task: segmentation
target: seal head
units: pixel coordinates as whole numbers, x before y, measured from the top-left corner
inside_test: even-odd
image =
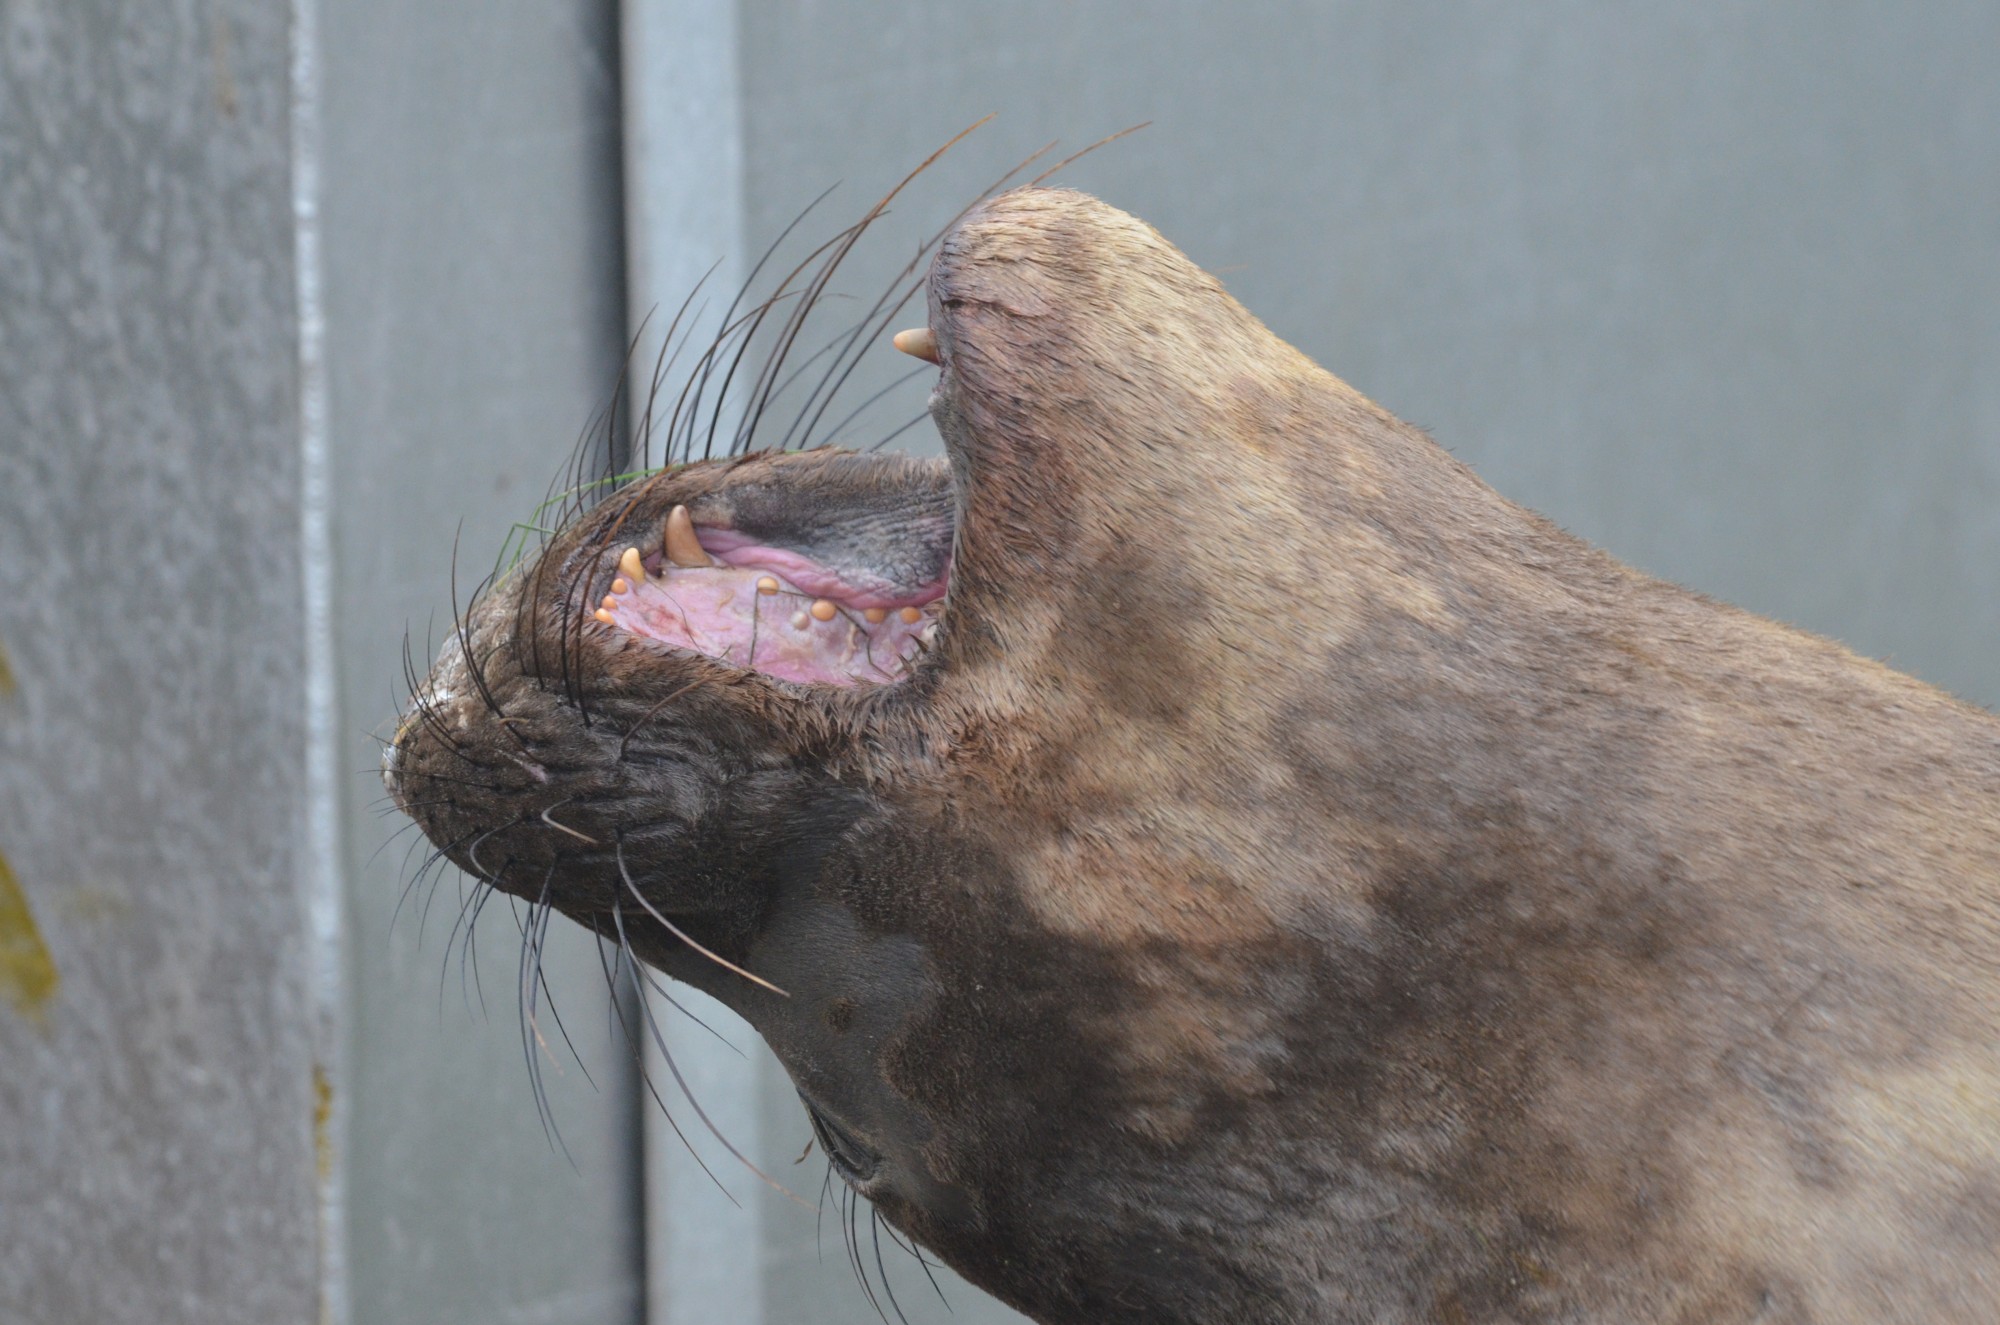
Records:
[[[828,452],[762,454],[671,469],[608,497],[470,610],[386,755],[390,791],[449,857],[492,886],[550,906],[740,1010],[788,1067],[841,1176],[963,1274],[1043,1322],[1994,1319],[2000,1295],[2000,722],[1843,649],[1639,575],[1496,495],[1453,458],[1279,340],[1150,227],[1082,194],[1029,188],[979,205],[947,235],[930,273],[928,333],[904,343],[940,365],[932,406],[948,462]]]

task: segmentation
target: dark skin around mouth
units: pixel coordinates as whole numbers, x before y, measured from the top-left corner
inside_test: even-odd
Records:
[[[1148,226],[1079,193],[1027,188],[986,200],[947,233],[926,279],[927,325],[897,343],[938,366],[930,408],[947,460],[824,450],[760,453],[680,466],[613,491],[478,600],[415,698],[386,760],[390,790],[447,857],[489,885],[562,912],[644,963],[723,999],[759,1029],[795,1080],[835,1169],[895,1227],[1041,1322],[1988,1320],[2000,1303],[2000,721],[1838,647],[1647,578],[1504,500],[1441,449],[1282,342]]]

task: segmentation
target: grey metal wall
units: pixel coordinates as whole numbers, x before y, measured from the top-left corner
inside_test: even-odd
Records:
[[[485,0],[480,5],[347,0],[319,6],[320,156],[327,409],[341,723],[343,855],[348,871],[350,1010],[342,1164],[346,1196],[347,1288],[354,1325],[555,1324],[638,1321],[641,1311],[639,1108],[628,1054],[615,1044],[595,947],[565,923],[552,938],[547,980],[588,1077],[550,1022],[537,1053],[563,1149],[543,1135],[518,1024],[517,915],[502,903],[485,907],[476,926],[477,974],[455,927],[467,886],[454,870],[397,908],[410,863],[408,833],[381,847],[402,821],[382,816],[375,737],[401,698],[404,629],[421,673],[452,622],[450,571],[456,545],[461,595],[489,571],[513,521],[528,521],[585,425],[608,401],[624,351],[616,19],[610,0]]]

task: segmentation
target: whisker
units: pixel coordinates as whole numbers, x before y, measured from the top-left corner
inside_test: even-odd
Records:
[[[541,923],[536,937],[534,975],[541,993],[545,997],[550,1017],[584,1080],[594,1090],[598,1088],[567,1030],[565,1023],[556,1004],[553,992],[547,982],[544,960],[548,932],[554,909],[552,905],[544,902]]]
[[[514,912],[523,938],[517,982],[517,999],[524,1056],[528,1069],[531,1090],[546,1138],[575,1169],[575,1162],[561,1135],[546,1088],[541,1059],[536,1052],[549,1053],[548,1047],[540,1032],[536,1006],[537,989],[540,983],[540,934],[545,928],[551,909],[546,899],[556,867],[552,864],[542,886],[539,900],[529,903],[526,921]]]
[[[870,407],[885,396],[908,383],[918,376],[935,370],[927,365],[921,365],[896,378],[891,382],[870,396],[846,416],[827,435],[820,444],[831,447],[840,437],[847,427]]]
[[[651,917],[687,946],[717,964],[782,997],[790,997],[786,992],[767,980],[718,955],[688,935],[653,907],[640,891],[627,870],[622,854],[623,840],[622,833],[614,845],[614,853],[619,870],[628,890]]]
[[[654,1043],[681,1092],[705,1128],[733,1158],[773,1190],[802,1205],[804,1200],[768,1175],[736,1147],[709,1117],[692,1090],[667,1047],[662,1033],[645,1000],[641,998],[640,1005],[645,1014],[644,1021]],[[629,939],[624,931],[621,913],[614,908],[614,921],[618,924],[621,943],[629,947]]]
[[[1149,127],[1153,121],[1148,120],[1136,124],[1097,140],[1053,165],[1029,182],[1028,188],[1037,186],[1079,159],[1109,144]]]
[[[876,1268],[885,1294],[901,1325],[909,1325],[908,1319],[896,1298],[886,1268],[881,1247],[881,1214],[871,1203],[870,1208],[871,1237]]]
[[[469,964],[471,989],[477,996],[479,1018],[483,1021],[487,1015],[482,986],[478,971],[476,944],[477,923],[486,904],[498,891],[492,887],[482,887],[476,891],[468,907],[461,907],[463,936],[460,943],[461,998],[466,1000],[469,1013],[472,1009],[470,998],[467,994],[467,968]],[[446,961],[448,969],[450,944],[448,939]],[[460,926],[455,924],[455,933]]]
[[[616,997],[615,975],[607,969],[607,980],[614,983],[610,1000],[616,1020],[638,1067],[641,1081],[659,1109],[661,1114],[689,1154],[710,1180],[732,1204],[737,1204],[735,1198],[722,1184],[690,1141],[668,1108],[644,1062],[644,1041],[627,1020],[623,1003]],[[643,969],[623,939],[621,923],[618,947],[620,967],[636,972]],[[650,1010],[646,1008],[643,989],[635,989],[635,1000],[645,1018],[650,1019]],[[600,932],[600,962],[602,966],[602,936]],[[618,905],[614,899],[614,916]]]
[[[869,448],[871,452],[878,452],[889,443],[902,435],[929,417],[927,409],[873,444]]]
[[[553,810],[570,803],[575,798],[567,798],[544,809],[540,814],[541,820],[548,826],[593,846],[603,845],[598,840],[568,826],[555,821],[552,817]]]
[[[390,930],[392,934],[403,907],[412,893],[421,883],[433,866],[446,860],[449,852],[474,836],[477,830],[471,830],[443,846],[434,846],[414,872],[410,873],[392,915]],[[404,866],[407,872],[409,855],[420,849],[427,839],[419,838],[412,842],[405,855]],[[419,941],[421,945],[422,925],[420,921]]]
[[[453,542],[450,575],[450,595],[455,624],[468,677],[490,712],[497,716],[504,716],[504,711],[494,699],[486,683],[481,662],[475,655],[472,648],[468,615],[460,611],[457,594],[457,580],[456,571],[460,539],[464,530],[461,520]],[[527,742],[510,728],[503,726],[510,736],[525,749]],[[480,590],[475,589],[469,604],[477,601]]]
[[[673,997],[667,986],[641,965],[638,969],[643,978],[643,988],[659,997],[670,1005],[673,1009],[705,1031],[731,1052],[747,1061],[748,1055],[726,1036]]]
[[[699,680],[689,682],[672,692],[656,703],[634,723],[627,730],[621,740],[616,761],[623,764],[632,736],[670,702],[693,689],[700,684]]]

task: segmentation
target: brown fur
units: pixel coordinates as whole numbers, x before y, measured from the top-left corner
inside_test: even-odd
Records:
[[[950,234],[931,274],[931,324],[944,358],[933,407],[955,478],[956,559],[940,648],[907,683],[867,693],[796,686],[608,637],[579,616],[630,531],[656,531],[674,502],[715,513],[749,482],[928,511],[940,477],[919,462],[779,455],[675,471],[601,507],[468,621],[471,658],[449,649],[392,755],[390,786],[413,805],[431,777],[479,782],[413,814],[469,869],[609,933],[623,869],[677,924],[788,990],[780,999],[696,957],[630,906],[616,919],[649,960],[728,999],[760,1026],[814,1105],[878,1165],[855,1179],[889,1217],[975,1280],[1044,1321],[1994,1321],[2000,1299],[2000,720],[1830,644],[1642,576],[1505,501],[1435,446],[1282,343],[1146,225],[1080,194],[1024,189],[981,206]]]

